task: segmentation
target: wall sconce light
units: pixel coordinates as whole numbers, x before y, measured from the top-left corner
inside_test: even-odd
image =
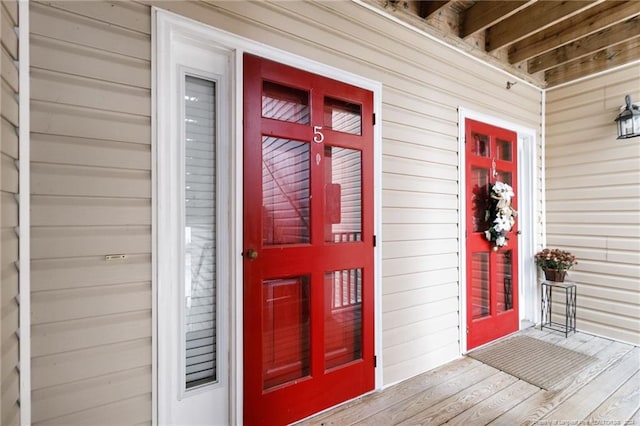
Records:
[[[630,96],[626,94],[625,99],[626,106],[621,107],[621,111],[615,120],[618,128],[618,135],[617,139],[626,139],[640,136],[640,106],[631,103]]]

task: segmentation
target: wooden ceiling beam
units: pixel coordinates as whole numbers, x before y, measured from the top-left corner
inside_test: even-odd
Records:
[[[424,19],[425,19],[437,12],[449,3],[449,1],[431,1],[419,0],[419,16]]]
[[[543,1],[537,2],[507,19],[500,22],[486,30],[486,51],[493,51],[497,49],[519,41],[583,11],[605,0],[585,0],[583,1]]]
[[[534,3],[537,0],[517,1],[494,1],[488,0],[478,2],[470,8],[463,12],[460,36],[461,38],[465,38],[498,23],[503,20],[506,19]]]
[[[509,63],[514,64],[524,61],[568,43],[570,43],[608,27],[624,21],[634,16],[640,15],[640,2],[635,0],[627,1],[609,1],[597,5],[580,14],[559,23],[530,37],[513,44],[509,49]]]
[[[527,69],[529,73],[536,73],[591,54],[607,47],[612,47],[616,45],[636,38],[640,38],[640,17],[635,17],[625,22],[617,24],[583,38],[531,59],[527,64]]]
[[[618,66],[640,60],[640,39],[637,38],[612,47],[604,49],[591,55],[566,63],[546,71],[545,76],[547,87],[551,87]]]
[[[439,1],[404,0],[360,0],[393,13],[410,25],[475,56],[488,63],[506,70],[542,88],[555,86],[632,62],[640,63],[640,0],[461,0]],[[475,28],[486,28],[484,32]],[[486,50],[481,47],[486,44]]]

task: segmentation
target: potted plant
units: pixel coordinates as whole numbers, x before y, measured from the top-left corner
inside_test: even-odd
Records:
[[[546,248],[535,255],[535,263],[545,272],[545,278],[549,281],[563,282],[566,274],[567,270],[571,269],[574,265],[578,263],[575,256],[570,253],[570,252],[558,249],[553,249]]]

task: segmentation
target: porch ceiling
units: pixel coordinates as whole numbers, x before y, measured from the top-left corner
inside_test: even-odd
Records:
[[[540,0],[511,1],[465,0],[432,1],[412,0],[362,0],[387,11],[411,25],[421,29],[444,41],[483,59],[543,88],[551,87],[631,62],[640,60],[640,0],[582,0],[578,1]]]

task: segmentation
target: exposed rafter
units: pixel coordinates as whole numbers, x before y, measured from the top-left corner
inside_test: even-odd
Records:
[[[525,8],[537,0],[529,0],[527,1],[482,1],[477,3],[467,10],[462,16],[462,22],[460,34],[460,38],[465,38],[480,31],[484,30],[506,19]]]
[[[491,51],[521,40],[549,27],[592,6],[595,0],[586,0],[582,1],[550,1],[538,2],[527,8],[487,29],[486,38],[486,50]]]
[[[434,14],[449,3],[449,1],[420,1],[419,16],[424,19]]]
[[[576,41],[540,55],[528,61],[527,68],[530,73],[547,70],[554,67],[591,54],[608,47],[612,47],[624,42],[640,38],[640,17],[635,17],[625,22],[614,25]]]
[[[572,0],[568,1],[552,0],[460,0],[438,1],[410,0],[364,0],[383,8],[390,4],[403,6],[388,9],[410,24],[418,27],[440,38],[444,41],[469,52],[493,64],[498,64],[508,71],[538,84],[542,87],[549,87],[640,59],[640,0]]]
[[[518,63],[529,59],[535,56],[575,41],[608,27],[624,21],[632,17],[640,15],[640,2],[636,0],[628,1],[608,1],[597,5],[580,14],[567,19],[553,26],[511,46],[509,50],[509,63]]]
[[[636,39],[611,47],[602,50],[596,53],[559,66],[551,69],[545,72],[545,79],[549,86],[556,85],[595,73],[600,72],[612,67],[626,64],[640,58],[640,39]]]

